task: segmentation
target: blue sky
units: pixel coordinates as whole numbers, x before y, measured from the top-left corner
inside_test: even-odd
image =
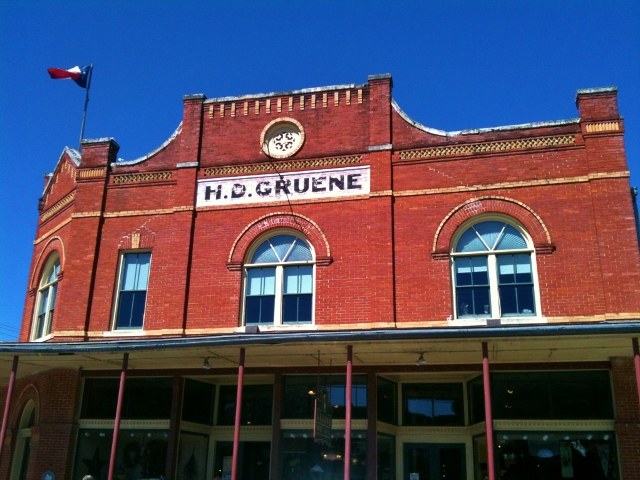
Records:
[[[412,118],[430,127],[448,131],[578,117],[574,102],[576,89],[614,85],[619,86],[619,106],[626,123],[626,145],[633,185],[640,186],[640,1],[442,1],[340,2],[158,1],[0,1],[0,249],[4,268],[0,280],[0,340],[12,340],[21,320],[44,173],[52,170],[65,146],[77,147],[85,92],[70,81],[50,81],[47,67],[71,68],[76,65],[95,64],[85,137],[114,137],[121,146],[119,157],[130,160],[153,150],[172,133],[182,118],[182,95],[196,93],[214,97],[348,83],[365,83],[369,74],[392,72],[394,83],[393,97]]]

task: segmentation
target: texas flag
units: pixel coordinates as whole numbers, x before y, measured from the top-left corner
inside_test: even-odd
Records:
[[[71,79],[79,86],[83,88],[87,88],[87,83],[90,73],[92,66],[77,66],[67,70],[56,68],[49,68],[48,71],[49,74],[52,79]]]

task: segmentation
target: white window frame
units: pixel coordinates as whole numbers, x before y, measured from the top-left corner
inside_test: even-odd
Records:
[[[457,325],[486,325],[488,320],[500,320],[500,324],[543,323],[547,320],[542,316],[536,254],[532,239],[524,227],[513,219],[502,215],[484,215],[479,217],[475,217],[462,224],[456,232],[451,242],[450,263],[453,309],[452,319],[448,324]],[[503,317],[501,311],[496,257],[500,255],[519,254],[530,253],[534,295],[535,311],[534,315],[511,316]],[[487,314],[487,316],[458,318],[457,290],[455,272],[455,259],[463,257],[486,257],[489,277],[490,307],[491,314]],[[463,234],[471,227],[487,221],[496,221],[505,223],[516,229],[525,240],[527,247],[522,249],[484,251],[470,252],[455,252],[458,242]]]
[[[268,239],[280,235],[290,235],[304,241],[310,248],[313,260],[309,261],[293,262],[280,262],[253,264],[246,261],[243,266],[242,299],[240,325],[242,327],[257,325],[260,329],[277,328],[305,329],[315,325],[316,274],[316,255],[312,244],[309,239],[295,231],[278,229],[269,231],[267,234],[262,235],[255,240],[247,253],[246,258],[251,259],[260,245]],[[312,300],[311,323],[283,323],[282,318],[282,313],[284,290],[284,266],[304,266],[307,265],[312,265]],[[252,268],[267,268],[269,267],[275,267],[275,289],[274,312],[274,322],[261,324],[246,324],[246,302],[247,296],[246,291],[248,284],[248,271]]]
[[[148,297],[150,273],[151,273],[152,251],[148,249],[143,250],[123,250],[119,252],[119,257],[117,275],[114,291],[114,297],[110,330],[112,332],[119,332],[127,334],[127,333],[143,331],[146,315],[146,302]],[[117,320],[119,309],[122,277],[124,272],[124,260],[127,254],[139,254],[141,253],[150,253],[149,268],[149,272],[147,280],[147,296],[145,299],[145,305],[142,325],[140,328],[132,327],[129,328],[125,327],[117,328]]]
[[[34,307],[33,321],[30,341],[42,341],[50,339],[53,315],[50,314],[53,306],[55,316],[55,303],[57,300],[57,287],[59,280],[59,273],[52,282],[45,283],[55,267],[57,263],[60,267],[60,258],[58,254],[54,254],[48,259],[40,279]],[[47,299],[47,303],[44,310],[45,316],[43,323],[43,335],[39,337],[37,335],[38,326],[39,306],[45,292],[48,294]],[[54,289],[56,293],[52,306],[52,300]]]
[[[18,480],[22,471],[21,471],[24,458],[25,449],[27,441],[31,442],[32,432],[32,427],[35,426],[35,416],[33,425],[30,422],[31,416],[35,414],[35,404],[33,400],[29,400],[23,409],[23,412],[21,416],[17,433],[15,446],[13,454],[13,460],[9,478],[12,480]],[[29,463],[27,463],[26,468],[28,469],[32,458],[29,458]],[[30,449],[34,446],[30,445]]]

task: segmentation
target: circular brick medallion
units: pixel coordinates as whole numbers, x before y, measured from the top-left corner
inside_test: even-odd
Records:
[[[287,158],[298,152],[303,145],[305,139],[305,135],[303,127],[297,120],[288,117],[284,117],[273,120],[263,129],[260,140],[262,150],[268,157],[279,159]]]

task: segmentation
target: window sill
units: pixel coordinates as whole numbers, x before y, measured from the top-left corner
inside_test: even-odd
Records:
[[[103,337],[123,337],[132,336],[136,337],[141,336],[145,336],[146,332],[141,329],[134,330],[121,330],[103,331]]]
[[[318,327],[313,324],[304,324],[298,325],[290,324],[284,325],[256,324],[258,325],[253,325],[238,327],[234,329],[235,333],[246,333],[247,327],[253,327],[257,326],[261,332],[272,332],[295,331],[317,331]]]
[[[498,325],[491,325],[495,326],[522,325],[531,324],[545,324],[549,322],[546,317],[528,316],[524,317],[505,317],[498,319],[477,318],[461,319],[448,319],[447,322],[449,326],[456,327],[483,326],[487,326],[490,320]]]
[[[50,334],[44,336],[33,340],[30,342],[37,343],[45,342],[53,338],[53,334],[50,333]]]

